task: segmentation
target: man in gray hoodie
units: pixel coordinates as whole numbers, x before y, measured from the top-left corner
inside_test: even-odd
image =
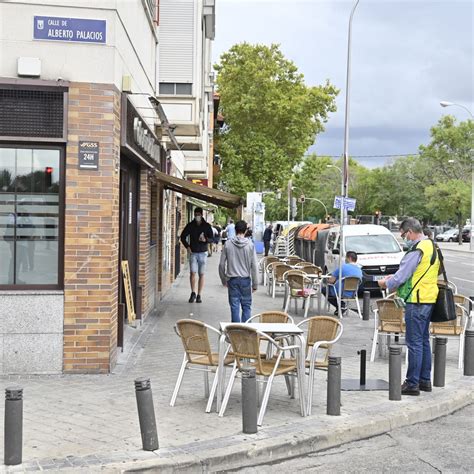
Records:
[[[244,221],[238,221],[235,225],[236,236],[226,242],[225,246],[222,252],[219,267],[219,275],[224,286],[228,288],[228,295],[231,312],[232,322],[237,323],[244,322],[251,317],[252,292],[256,291],[258,283],[257,270],[257,260],[254,245],[252,241],[244,237],[248,224]],[[242,308],[242,317],[239,309]]]

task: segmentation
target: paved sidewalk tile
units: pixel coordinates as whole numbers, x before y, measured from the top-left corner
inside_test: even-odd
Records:
[[[21,385],[24,390],[24,430],[23,465],[14,470],[91,470],[102,466],[137,461],[151,461],[159,455],[160,459],[198,452],[205,447],[226,447],[230,450],[236,438],[241,436],[240,381],[236,382],[224,418],[219,418],[215,412],[206,415],[202,373],[187,371],[176,405],[172,408],[169,403],[183,355],[181,343],[172,327],[179,318],[193,317],[216,326],[221,321],[230,321],[230,312],[227,301],[227,290],[220,284],[217,274],[218,254],[214,254],[208,261],[205,290],[201,304],[187,302],[189,295],[188,277],[185,273],[176,281],[172,289],[160,304],[158,314],[148,318],[140,329],[131,329],[130,345],[112,375],[67,375],[55,376],[5,377],[1,379],[3,388],[13,384]],[[315,384],[313,414],[309,419],[302,419],[299,413],[299,402],[288,398],[284,380],[275,379],[263,426],[258,435],[259,440],[268,440],[277,433],[297,437],[305,431],[305,422],[311,422],[312,426],[342,429],[351,418],[365,413],[367,417],[382,415],[394,404],[388,401],[388,392],[342,392],[342,417],[326,417],[326,372],[317,372]],[[344,334],[333,353],[342,356],[342,378],[357,378],[359,374],[359,350],[366,349],[369,356],[373,331],[373,321],[361,321],[355,312],[343,320]],[[151,378],[160,447],[158,453],[142,452],[134,389],[134,379],[143,376]],[[254,296],[253,313],[271,309],[281,309],[283,299],[281,293],[273,300],[261,286]],[[457,368],[458,341],[448,342],[448,359],[446,377],[446,389],[463,374]],[[388,380],[388,356],[384,354],[373,363],[367,363],[367,378],[379,378]],[[420,397],[405,398],[398,404],[409,412],[435,395],[436,389],[432,394],[424,394]],[[3,445],[3,427],[0,425],[0,445]],[[296,321],[300,321],[303,312],[300,308]],[[2,398],[0,405],[2,414],[4,409]],[[315,315],[315,307],[308,314]]]

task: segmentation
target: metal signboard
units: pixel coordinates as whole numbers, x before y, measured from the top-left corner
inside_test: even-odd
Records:
[[[91,141],[79,141],[78,164],[79,169],[98,170],[99,166],[99,142]]]
[[[93,43],[106,44],[106,20],[71,18],[43,16],[34,16],[34,21],[33,38],[37,40],[44,40],[74,42]]]
[[[352,198],[344,198],[344,208],[348,211],[355,211],[356,199]],[[333,207],[333,208],[337,209],[341,209],[342,196],[335,196]]]

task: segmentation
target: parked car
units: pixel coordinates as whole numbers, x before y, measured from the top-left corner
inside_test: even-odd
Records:
[[[470,242],[472,233],[472,230],[468,228],[464,228],[462,232],[462,241],[465,242]]]
[[[379,291],[378,280],[395,273],[398,269],[400,261],[404,254],[403,249],[390,231],[382,225],[361,224],[363,225],[345,225],[343,229],[344,239],[342,251],[344,256],[346,251],[355,251],[358,256],[357,264],[362,268],[363,280],[360,290]],[[324,269],[325,273],[332,273],[338,266],[340,247],[340,225],[329,228],[325,248],[325,256]]]
[[[459,233],[458,229],[450,229],[438,235],[435,237],[436,241],[445,242],[453,242],[458,240],[458,237]]]

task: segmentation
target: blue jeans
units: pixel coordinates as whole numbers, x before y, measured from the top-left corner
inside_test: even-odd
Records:
[[[406,380],[410,387],[418,387],[420,381],[428,383],[431,379],[431,353],[429,333],[429,329],[430,319],[434,304],[417,304],[407,303],[405,310],[406,336],[406,342],[408,350],[408,364]]]
[[[245,278],[241,277],[234,277],[229,279],[227,283],[228,289],[228,297],[231,310],[232,323],[238,323],[247,321],[251,315],[252,293],[251,280],[249,277]],[[242,317],[240,314],[240,308],[242,308]]]

